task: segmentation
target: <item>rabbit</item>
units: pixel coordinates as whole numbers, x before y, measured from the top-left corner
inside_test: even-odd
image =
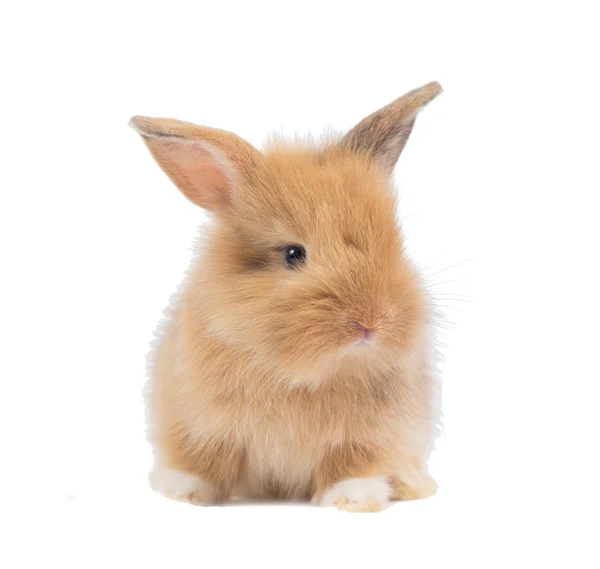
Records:
[[[397,215],[397,198],[390,176],[413,128],[418,112],[442,91],[435,81],[409,92],[366,118],[345,134],[316,143],[272,141],[261,151],[233,133],[171,119],[134,116],[130,122],[160,167],[188,200],[207,211],[210,222],[198,243],[187,276],[175,296],[150,356],[149,377],[145,393],[148,440],[153,448],[154,465],[148,479],[153,490],[167,497],[197,505],[213,505],[239,500],[297,500],[354,512],[381,511],[393,500],[424,499],[436,493],[438,487],[426,467],[441,424],[432,306],[417,268],[406,255]]]

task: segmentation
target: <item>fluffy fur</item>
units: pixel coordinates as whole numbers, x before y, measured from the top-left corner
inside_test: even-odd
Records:
[[[273,142],[261,152],[233,134],[168,119],[133,118],[131,122],[158,163],[189,200],[214,213],[214,219],[172,307],[151,356],[150,377],[146,393],[148,431],[156,462],[152,477],[152,487],[166,495],[196,503],[220,501],[231,497],[303,499],[356,511],[380,509],[388,500],[422,498],[436,492],[426,465],[436,433],[439,405],[432,349],[432,317],[418,274],[405,254],[396,215],[396,199],[390,180],[391,170],[412,129],[417,112],[441,91],[435,82],[411,92],[362,121],[343,138],[316,146]],[[291,243],[304,246],[308,255],[305,264],[295,270],[285,267],[282,249]],[[362,325],[373,330],[374,343],[356,344]]]

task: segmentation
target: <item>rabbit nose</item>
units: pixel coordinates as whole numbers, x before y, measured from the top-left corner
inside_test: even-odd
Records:
[[[360,323],[361,322],[351,321],[351,322],[358,330],[359,335],[357,341],[359,342],[370,343],[373,341],[374,333],[374,329],[366,326]]]
[[[370,328],[365,327],[361,325],[359,325],[361,330],[362,336],[361,341],[368,343],[371,343],[373,339],[374,331]]]

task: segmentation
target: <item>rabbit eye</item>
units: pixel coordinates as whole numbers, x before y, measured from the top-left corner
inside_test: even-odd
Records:
[[[306,250],[302,246],[296,245],[290,245],[285,247],[285,261],[286,267],[291,268],[297,268],[305,262],[306,256]]]

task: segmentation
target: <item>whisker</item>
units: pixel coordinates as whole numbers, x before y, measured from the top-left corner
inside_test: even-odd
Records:
[[[450,279],[452,280],[440,281],[442,282],[426,283],[424,286],[425,289],[430,289],[437,286],[440,286],[448,284],[469,282],[468,279]]]
[[[477,261],[477,258],[471,258],[454,264],[434,272],[429,274],[426,274],[424,278],[429,279],[434,276],[466,264]],[[426,268],[426,267],[422,268],[425,272]]]
[[[433,294],[433,298],[447,298],[454,299],[452,298],[463,299],[471,299],[472,297],[471,295],[458,293],[448,292],[445,293]]]
[[[439,309],[442,308],[450,309],[455,310],[463,310],[465,309],[465,305],[459,306],[447,304],[436,304],[435,308]]]

